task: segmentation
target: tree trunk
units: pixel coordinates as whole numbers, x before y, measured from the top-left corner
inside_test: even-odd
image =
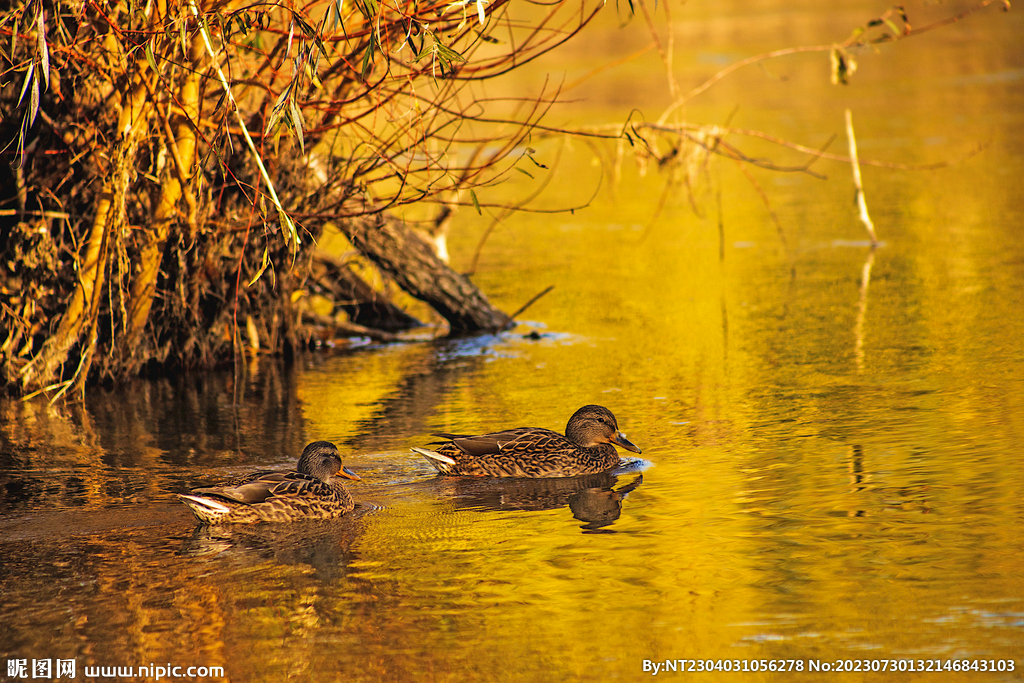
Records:
[[[140,348],[140,341],[149,318],[157,286],[165,246],[177,217],[177,206],[184,193],[192,192],[186,186],[192,173],[196,149],[196,132],[192,126],[192,121],[198,121],[200,113],[199,98],[200,71],[193,71],[186,74],[177,94],[177,101],[184,111],[174,138],[169,125],[165,131],[167,150],[175,162],[168,164],[167,176],[163,179],[160,196],[150,225],[142,238],[145,242],[139,253],[137,266],[132,280],[127,313],[127,328],[120,345],[125,364],[133,371],[148,358],[145,354],[135,357],[136,350]],[[191,55],[193,65],[199,63],[200,39],[197,34],[193,39]]]
[[[105,161],[108,169],[101,192],[97,195],[94,215],[84,256],[74,255],[78,281],[55,333],[49,336],[35,356],[20,370],[22,391],[41,390],[66,378],[63,368],[73,347],[79,345],[81,349],[80,360],[70,379],[63,383],[58,396],[68,389],[72,379],[81,387],[88,376],[95,349],[97,322],[102,301],[113,240],[125,229],[125,208],[135,170],[137,149],[148,132],[147,118],[149,108],[141,81],[145,68],[141,66],[119,117],[118,130],[123,132],[123,140],[113,148],[114,155]]]
[[[492,306],[484,295],[465,277],[455,272],[439,259],[426,241],[398,220],[377,214],[345,220],[340,226],[354,246],[386,273],[406,292],[430,305],[448,322],[451,334],[500,331],[509,327],[511,323],[510,317]]]

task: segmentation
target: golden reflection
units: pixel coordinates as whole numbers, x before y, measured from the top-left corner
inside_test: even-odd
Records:
[[[621,516],[624,500],[644,481],[641,473],[617,488],[620,477],[608,472],[574,477],[539,479],[513,479],[482,477],[437,477],[436,494],[454,500],[456,510],[525,511],[553,510],[569,507],[575,519],[585,523],[582,527],[585,531],[596,531],[613,525]]]
[[[265,562],[312,567],[322,580],[332,580],[343,575],[354,554],[352,547],[362,532],[362,517],[373,511],[364,506],[339,519],[306,521],[298,524],[198,525],[183,542],[177,552],[180,556],[194,558],[218,556],[237,565],[255,566]]]
[[[994,139],[987,153],[927,174],[893,172],[871,189],[873,217],[887,227],[884,251],[862,253],[850,214],[848,166],[832,166],[836,182],[752,171],[786,229],[787,248],[745,176],[729,164],[719,164],[720,216],[697,217],[685,206],[666,205],[646,240],[638,239],[662,195],[655,177],[622,163],[618,204],[599,199],[576,215],[522,214],[505,219],[486,241],[474,281],[508,311],[551,283],[556,288],[532,306],[517,332],[472,340],[413,343],[306,357],[291,371],[262,358],[254,374],[164,378],[90,392],[84,409],[0,401],[0,552],[4,646],[22,657],[76,657],[79,662],[224,665],[231,680],[406,681],[640,680],[643,659],[702,657],[716,659],[965,657],[1019,660],[1024,592],[1020,449],[1024,428],[1021,215],[1020,76],[1012,61],[1023,21],[1012,11],[906,47],[898,74],[882,68],[895,54],[887,47],[861,57],[856,90],[832,88],[817,62],[776,63],[778,79],[747,71],[687,107],[690,120],[723,120],[739,101],[742,124],[823,145],[855,97],[862,157],[931,162],[963,135]],[[406,449],[453,425],[478,434],[508,424],[562,425],[568,411],[590,402],[609,406],[656,467],[551,489],[438,478]],[[350,490],[363,507],[337,525],[199,531],[173,495],[214,477],[288,463],[312,439],[334,440],[365,480]],[[863,20],[861,10],[751,13],[735,4],[677,9],[676,73],[715,72],[732,50],[763,51],[740,40],[765,24],[769,40],[807,43]],[[637,62],[588,92],[580,116],[588,121],[658,95],[642,85],[651,65]],[[556,208],[592,191],[589,150],[569,146],[540,208]],[[468,266],[491,219],[463,211],[453,226],[449,244],[455,268]],[[512,177],[484,201],[513,201],[537,185]],[[559,72],[593,64],[594,44],[581,43],[578,54],[556,64]],[[610,49],[622,35],[615,23],[597,44]],[[750,683],[782,680],[777,672],[743,674]],[[905,680],[953,679],[924,673]],[[844,680],[883,680],[851,673]]]
[[[863,464],[863,448],[859,445],[851,445],[848,461],[848,469],[850,473],[851,493],[856,494],[865,490],[869,487],[870,475],[865,475]],[[865,515],[865,510],[848,510],[847,516],[854,517],[860,517]]]
[[[864,369],[864,325],[866,316],[868,300],[868,290],[875,254],[875,247],[871,247],[866,260],[862,268],[861,274],[857,312],[854,329],[855,344],[854,349],[854,356],[858,372],[863,373]]]
[[[895,511],[923,513],[927,514],[933,511],[933,486],[927,483],[917,482],[898,486],[894,485],[878,485],[872,482],[876,475],[865,466],[865,455],[863,446],[859,444],[850,445],[847,464],[850,480],[850,492],[858,507],[847,511],[847,517],[862,517]],[[873,507],[872,511],[866,508],[868,501]]]

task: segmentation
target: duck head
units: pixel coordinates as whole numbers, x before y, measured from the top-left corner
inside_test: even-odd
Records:
[[[361,478],[343,465],[339,452],[333,443],[325,441],[317,441],[309,444],[305,447],[300,457],[297,468],[299,472],[308,475],[325,482],[336,476],[340,476],[355,481],[361,480]]]
[[[565,434],[567,438],[581,446],[588,447],[593,447],[603,443],[610,443],[640,455],[641,449],[627,439],[625,435],[618,428],[615,416],[605,407],[591,404],[582,407],[574,413],[567,424]]]

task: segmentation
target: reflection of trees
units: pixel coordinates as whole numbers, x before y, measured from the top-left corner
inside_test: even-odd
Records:
[[[330,582],[344,575],[346,568],[354,556],[352,545],[362,532],[362,523],[360,519],[367,509],[357,507],[356,511],[337,519],[278,524],[233,524],[213,526],[197,525],[178,551],[179,555],[195,558],[207,558],[214,555],[248,566],[255,566],[269,562],[281,565],[304,565],[312,567],[321,581]]]
[[[176,465],[219,459],[242,450],[255,450],[285,459],[297,458],[304,445],[300,410],[295,395],[295,374],[282,363],[261,363],[258,373],[238,377],[229,373],[197,374],[126,385],[127,401],[132,407],[127,411],[122,404],[126,402],[122,392],[106,392],[87,403],[91,414],[104,423],[105,450],[136,450],[144,445],[160,449],[171,462]]]
[[[0,576],[5,587],[0,632],[7,652],[22,657],[76,658],[78,666],[164,663],[224,666],[232,680],[257,680],[244,672],[301,664],[316,646],[305,638],[330,625],[347,566],[353,557],[351,548],[362,529],[358,518],[351,515],[322,524],[294,525],[262,525],[240,529],[198,529],[190,535],[191,523],[114,532],[95,536],[73,536],[66,528],[58,537],[4,543],[0,548],[14,562],[5,562]],[[274,655],[262,655],[246,665],[229,658],[230,654],[253,648],[243,642],[276,638],[296,638],[292,645]],[[54,633],[61,634],[54,652]]]
[[[885,511],[912,511],[926,513],[932,512],[931,487],[926,483],[916,483],[903,486],[881,485],[874,483],[875,473],[870,467],[865,465],[865,453],[861,444],[850,445],[847,460],[847,467],[850,477],[850,493],[855,495],[854,506],[845,513],[850,517],[863,517],[878,514]]]
[[[371,451],[392,446],[393,435],[415,435],[430,431],[429,424],[439,405],[443,405],[464,378],[478,371],[486,357],[480,353],[463,353],[466,346],[480,343],[480,339],[495,341],[494,337],[485,337],[474,340],[438,340],[432,349],[416,355],[415,359],[403,368],[403,375],[386,396],[375,398],[372,415],[357,422],[352,437],[345,444],[358,451]]]
[[[9,510],[48,504],[79,507],[103,507],[113,504],[151,500],[188,488],[192,480],[182,465],[220,466],[245,464],[255,455],[265,462],[296,459],[304,444],[303,419],[296,395],[294,374],[279,363],[263,363],[260,373],[237,380],[230,372],[168,377],[90,392],[84,404],[56,408],[38,400],[28,402],[0,401],[0,462],[5,470],[0,500]]]

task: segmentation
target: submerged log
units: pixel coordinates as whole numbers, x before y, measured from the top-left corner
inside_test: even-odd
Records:
[[[448,322],[451,334],[467,334],[479,332],[493,332],[507,329],[512,322],[510,317],[490,304],[482,292],[465,277],[454,271],[437,256],[429,244],[400,220],[379,214],[371,214],[342,222],[340,227],[355,247],[374,263],[409,294],[431,306]]]

